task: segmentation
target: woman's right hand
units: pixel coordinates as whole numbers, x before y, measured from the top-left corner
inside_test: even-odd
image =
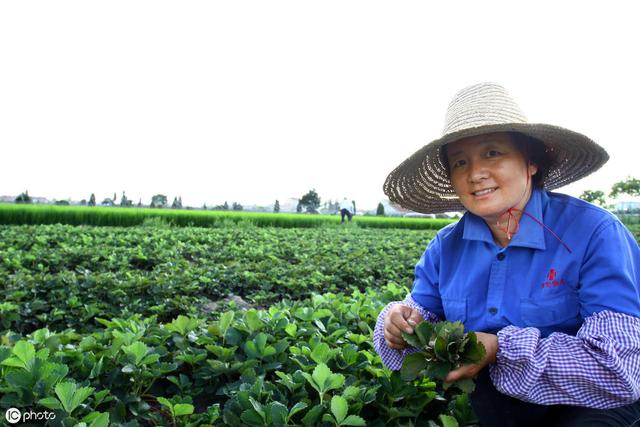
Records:
[[[407,347],[407,344],[401,336],[402,331],[413,335],[415,325],[423,321],[423,318],[417,310],[405,305],[398,304],[391,307],[386,314],[384,321],[384,336],[387,346],[394,349],[403,349]]]

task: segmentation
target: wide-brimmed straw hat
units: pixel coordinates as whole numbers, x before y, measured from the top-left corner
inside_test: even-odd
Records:
[[[599,169],[609,158],[606,150],[584,135],[561,127],[545,124],[529,123],[519,107],[503,87],[494,83],[481,83],[462,89],[448,106],[443,136],[427,144],[404,161],[388,175],[383,188],[390,201],[412,211],[424,213],[436,213],[465,210],[452,187],[446,167],[441,158],[441,146],[468,137],[497,132],[519,132],[541,141],[545,145],[546,156],[549,160],[542,182],[545,189],[552,190],[576,181]]]

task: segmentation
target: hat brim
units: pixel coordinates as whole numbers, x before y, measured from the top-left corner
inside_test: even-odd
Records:
[[[560,127],[546,124],[524,123],[510,123],[489,125],[471,128],[448,134],[425,145],[404,161],[389,174],[382,189],[392,202],[412,211],[429,214],[465,210],[451,184],[446,167],[442,162],[440,154],[441,147],[447,144],[464,138],[498,132],[518,132],[534,138],[544,143],[550,162],[543,183],[545,189],[552,190],[572,183],[596,171],[608,161],[609,157],[605,150],[585,135]]]

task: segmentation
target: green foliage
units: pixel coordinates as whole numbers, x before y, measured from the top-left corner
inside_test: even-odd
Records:
[[[628,176],[625,180],[614,183],[611,190],[610,195],[611,198],[616,198],[621,195],[625,194],[631,196],[640,196],[640,179],[629,177]]]
[[[433,381],[421,378],[412,383],[403,382],[397,374],[384,369],[370,342],[370,328],[386,301],[403,298],[406,289],[390,284],[375,291],[370,289],[365,293],[313,295],[309,300],[279,302],[264,310],[238,309],[226,311],[215,321],[181,315],[165,323],[139,317],[100,319],[101,329],[82,334],[69,329],[58,332],[41,329],[23,337],[5,330],[0,349],[0,389],[3,393],[0,407],[29,407],[53,410],[66,426],[82,422],[97,425],[139,423],[143,425],[248,425],[261,426],[326,425],[345,426],[382,425],[397,426],[406,425],[425,426],[444,416],[462,417],[469,412],[451,391],[437,390]]]
[[[339,225],[341,217],[334,215],[304,215],[230,211],[182,210],[142,208],[124,208],[112,209],[108,207],[93,208],[78,206],[69,206],[10,204],[0,204],[0,224],[15,225],[58,224],[104,226],[139,226],[148,218],[162,218],[168,222],[177,226],[218,227],[222,223],[239,224],[249,222],[260,227],[303,228],[309,228]],[[390,228],[428,230],[437,230],[455,221],[443,219],[375,217],[360,216],[353,219],[359,228]],[[111,198],[104,201],[112,206]],[[216,209],[223,209],[219,205]]]
[[[604,207],[606,204],[605,195],[603,191],[598,190],[594,191],[590,190],[586,190],[580,195],[580,199],[584,200],[588,202],[596,204]]]
[[[318,213],[318,209],[320,205],[321,200],[314,188],[302,196],[299,202],[299,206],[304,209],[309,213]]]
[[[89,200],[88,205],[88,206],[95,207],[96,203],[95,195],[96,194],[92,193]]]
[[[408,344],[421,350],[406,356],[401,369],[402,378],[408,381],[412,381],[421,376],[443,380],[449,372],[458,368],[464,364],[478,363],[485,356],[486,351],[482,343],[478,341],[475,332],[464,333],[464,325],[460,322],[439,322],[434,324],[429,322],[423,321],[416,326],[413,334],[402,333],[403,337]],[[471,392],[474,388],[473,380],[459,380],[453,384],[466,392]]]
[[[32,203],[32,199],[31,198],[28,194],[28,191],[25,191],[16,197],[15,202],[16,203]]]
[[[377,207],[376,214],[378,216],[384,216],[385,214],[384,205],[380,202]]]
[[[407,283],[417,259],[435,232],[426,231],[324,228],[301,229],[224,227],[215,229],[146,227],[114,228],[44,225],[40,226],[0,226],[0,326],[0,408],[21,407],[54,411],[61,425],[220,425],[317,426],[348,425],[431,426],[454,417],[461,426],[474,422],[470,409],[457,388],[445,389],[429,378],[420,377],[408,383],[383,367],[370,338],[379,311],[390,301],[403,299],[409,289],[394,283]]]
[[[337,228],[286,229],[246,227],[204,228],[174,228],[165,223],[162,216],[147,220],[145,228],[74,227],[57,225],[35,226],[0,226],[0,277],[1,325],[22,333],[45,327],[54,330],[74,329],[88,331],[98,327],[95,318],[125,317],[135,313],[145,317],[154,316],[164,323],[179,316],[206,316],[216,304],[221,312],[231,307],[225,301],[232,293],[250,304],[263,306],[286,298],[303,299],[315,292],[336,292],[380,288],[390,282],[400,283],[412,275],[415,263],[434,232],[425,231],[366,229],[354,231]],[[256,325],[255,319],[248,319],[249,325]]]

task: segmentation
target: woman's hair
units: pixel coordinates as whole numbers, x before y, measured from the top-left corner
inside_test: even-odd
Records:
[[[510,136],[512,141],[516,147],[523,155],[526,161],[533,163],[538,167],[537,173],[532,176],[532,183],[535,188],[544,188],[544,180],[548,172],[550,160],[546,147],[540,140],[518,132],[507,132]],[[447,154],[447,145],[440,147],[440,155],[441,161],[445,168],[447,174],[450,174],[450,167]]]
[[[546,177],[548,172],[550,161],[546,147],[542,141],[518,132],[507,132],[509,133],[514,144],[523,155],[527,161],[534,164],[539,168],[536,174],[532,176],[532,183],[535,188],[544,188],[544,180]]]

